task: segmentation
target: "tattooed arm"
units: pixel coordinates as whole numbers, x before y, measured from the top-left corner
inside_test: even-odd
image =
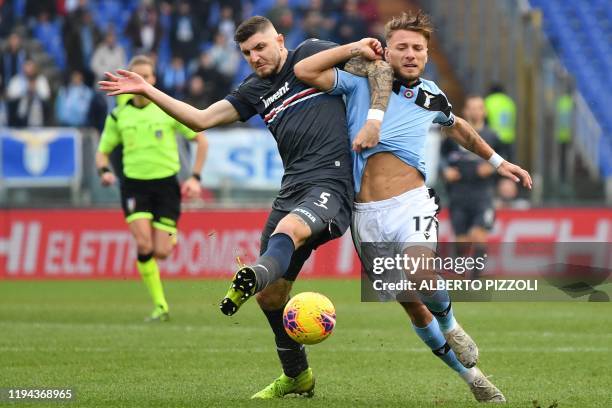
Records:
[[[490,161],[496,154],[492,147],[488,145],[471,125],[463,119],[455,116],[455,120],[453,125],[449,127],[445,127],[447,134],[454,140],[466,149],[476,154],[482,158]],[[517,182],[522,181],[523,187],[531,188],[532,184],[532,180],[528,172],[516,165],[504,160],[497,167],[497,172],[501,175]]]
[[[366,38],[357,42],[344,45],[322,51],[300,61],[294,67],[295,74],[300,80],[321,90],[326,91],[330,90],[334,85],[335,78],[334,67],[352,58],[361,57],[371,60],[379,59],[382,52],[382,46],[378,40],[371,38]],[[352,64],[352,71],[347,71],[362,76],[367,76],[367,66],[366,62],[358,63],[354,61]]]
[[[388,104],[389,97],[392,91],[393,71],[387,62],[380,60],[369,61],[362,57],[353,57],[344,65],[344,70],[357,76],[368,77],[369,86],[371,91],[371,108],[385,111]]]
[[[371,109],[379,111],[376,119],[369,119],[353,141],[353,149],[359,151],[363,148],[372,147],[378,143],[380,127],[383,115],[388,103],[392,88],[393,71],[386,62],[379,60],[382,53],[382,46],[378,40],[371,38],[365,38],[357,42],[348,44],[323,51],[313,55],[297,63],[294,68],[294,72],[300,80],[321,90],[328,91],[334,86],[335,80],[334,66],[348,60],[344,68],[348,72],[360,76],[367,76],[369,81],[371,96]]]

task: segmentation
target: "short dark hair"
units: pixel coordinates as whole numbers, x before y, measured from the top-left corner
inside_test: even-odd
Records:
[[[261,16],[253,16],[246,20],[241,23],[237,28],[235,32],[234,39],[235,43],[241,43],[247,40],[256,33],[262,32],[268,28],[273,26],[272,22],[268,18]]]
[[[426,39],[428,43],[433,32],[433,26],[430,17],[420,9],[415,14],[411,11],[407,12],[403,12],[400,16],[392,18],[385,26],[385,39],[388,41],[391,36],[395,31],[404,30],[417,32],[423,35]]]

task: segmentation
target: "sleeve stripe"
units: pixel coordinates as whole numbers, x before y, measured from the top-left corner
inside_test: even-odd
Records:
[[[331,93],[335,91],[338,85],[339,81],[339,72],[338,68],[333,68],[334,70],[334,83],[332,87],[328,90],[327,89],[326,93]]]

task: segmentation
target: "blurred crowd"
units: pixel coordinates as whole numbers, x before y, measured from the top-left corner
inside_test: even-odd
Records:
[[[371,0],[222,0],[123,0],[0,0],[0,46],[2,51],[0,65],[0,126],[89,126],[101,129],[106,115],[116,102],[98,92],[95,83],[104,76],[104,72],[124,68],[132,55],[147,54],[156,61],[157,86],[166,92],[202,109],[223,97],[250,72],[233,40],[234,30],[243,18],[255,14],[266,15],[285,36],[288,48],[293,48],[306,38],[314,37],[345,43],[382,31],[376,20],[376,3]]]

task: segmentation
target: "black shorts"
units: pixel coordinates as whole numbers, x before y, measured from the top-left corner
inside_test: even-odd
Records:
[[[449,210],[451,222],[455,235],[465,235],[474,227],[480,227],[488,231],[492,229],[495,218],[495,211],[491,200],[480,200],[471,202],[451,201]]]
[[[295,281],[303,265],[314,249],[331,240],[342,236],[350,225],[353,196],[351,183],[342,181],[330,181],[314,186],[310,186],[297,190],[289,197],[283,197],[283,209],[273,208],[270,213],[261,236],[260,255],[266,251],[269,238],[275,229],[280,220],[290,213],[298,215],[310,226],[312,234],[308,241],[294,252],[289,266],[283,278],[290,281]]]
[[[180,187],[176,176],[172,176],[164,179],[141,180],[125,178],[121,186],[121,201],[124,214],[128,223],[136,219],[148,219],[152,221],[154,227],[174,234],[177,230],[177,225],[180,214],[180,204],[181,198]]]

